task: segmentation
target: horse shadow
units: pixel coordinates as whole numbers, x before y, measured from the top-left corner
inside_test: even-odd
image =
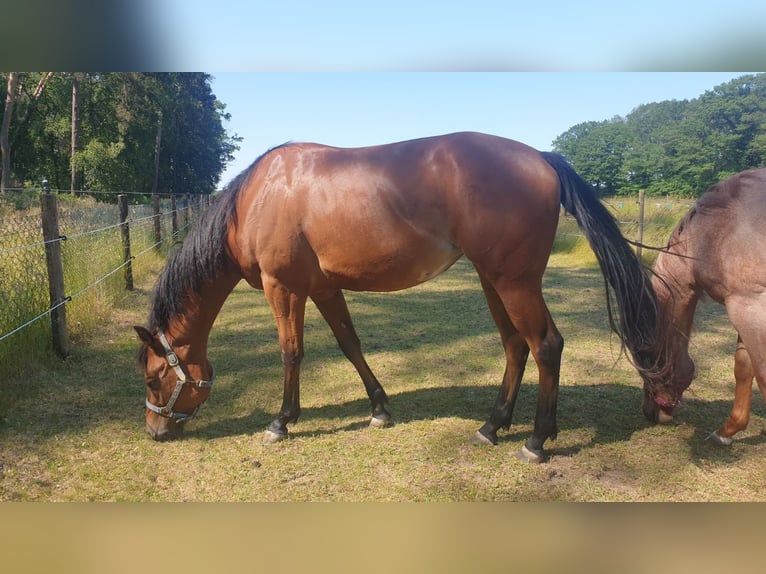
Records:
[[[559,431],[578,431],[586,428],[591,430],[589,438],[568,446],[557,446],[556,441],[546,442],[546,449],[551,456],[573,456],[592,447],[631,442],[634,434],[655,426],[645,419],[641,411],[643,392],[640,387],[618,384],[563,385],[560,390],[558,414]],[[475,386],[457,385],[445,387],[431,387],[389,394],[389,405],[394,425],[403,425],[442,418],[454,418],[475,421],[477,430],[487,418],[498,389],[492,385]],[[741,449],[721,447],[706,441],[707,436],[725,420],[731,408],[731,402],[724,400],[707,401],[692,398],[685,400],[680,423],[694,428],[693,434],[688,440],[689,456],[696,465],[735,463],[747,454]],[[365,396],[352,400],[303,408],[299,422],[291,427],[290,437],[311,438],[345,432],[366,432],[369,422],[369,402]],[[265,430],[277,413],[254,408],[248,415],[236,418],[223,418],[209,422],[196,421],[195,426],[187,431],[186,436],[212,439],[238,435],[257,435]],[[499,444],[522,443],[530,436],[536,410],[537,384],[526,383],[521,385],[510,430],[498,433]],[[758,445],[766,442],[766,434],[750,434],[743,438],[735,439],[735,443]],[[766,417],[766,409],[754,406],[752,415]],[[327,425],[325,421],[338,421],[338,425]],[[320,429],[314,423],[323,421]]]

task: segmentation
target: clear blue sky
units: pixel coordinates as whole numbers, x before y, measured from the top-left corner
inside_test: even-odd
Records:
[[[676,99],[691,99],[742,74],[737,72],[668,73],[582,73],[305,73],[211,72],[213,91],[232,117],[226,129],[244,138],[235,160],[228,166],[221,179],[222,186],[269,148],[286,141],[312,141],[339,146],[362,146],[464,130],[482,131],[518,140],[546,151],[556,137],[574,125],[591,120],[598,121],[626,115],[640,104]]]
[[[754,42],[763,47],[766,3],[760,0],[643,0],[639,2],[546,0],[260,0],[254,2],[239,0],[136,0],[145,3],[161,27],[169,58],[176,68],[235,71],[490,71],[715,70],[729,69],[730,59],[757,58],[763,65],[763,55],[748,49]]]

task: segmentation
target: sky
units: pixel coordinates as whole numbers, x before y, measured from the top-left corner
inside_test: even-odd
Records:
[[[459,131],[480,131],[517,140],[543,151],[549,150],[556,137],[575,125],[587,121],[601,121],[628,114],[639,105],[667,100],[693,99],[716,86],[740,76],[746,72],[526,72],[469,73],[465,72],[356,72],[337,73],[319,72],[209,72],[213,75],[212,90],[232,117],[224,125],[228,132],[243,138],[235,160],[228,165],[219,182],[222,187],[268,148],[289,141],[309,141],[344,147],[372,145]]]
[[[749,49],[754,42],[763,48],[766,2],[759,0],[644,0],[640,2],[547,0],[260,0],[255,2],[238,0],[153,0],[151,10],[166,42],[166,54],[172,62],[225,71],[482,71],[586,71],[638,69],[726,70],[732,57],[763,60],[763,55]]]

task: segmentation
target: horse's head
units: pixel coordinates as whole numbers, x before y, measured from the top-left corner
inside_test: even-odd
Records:
[[[161,441],[174,439],[181,436],[185,422],[194,416],[201,405],[207,398],[213,383],[213,370],[205,358],[198,363],[188,359],[188,346],[180,345],[175,351],[164,333],[153,334],[145,328],[136,326],[135,329],[142,343],[139,353],[139,364],[143,370],[146,386],[146,430],[153,439]]]
[[[673,368],[671,372],[664,370],[659,374],[642,373],[644,384],[644,397],[642,409],[645,416],[651,423],[670,424],[674,421],[674,412],[679,403],[685,390],[691,384],[694,374],[694,364],[688,353],[684,352],[673,364]]]

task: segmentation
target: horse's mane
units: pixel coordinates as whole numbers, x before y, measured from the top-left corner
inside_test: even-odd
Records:
[[[215,199],[213,204],[196,223],[177,252],[170,257],[159,276],[155,285],[151,301],[148,327],[151,332],[167,329],[170,321],[182,313],[189,298],[198,294],[204,285],[212,281],[221,273],[232,269],[233,264],[227,244],[227,236],[229,225],[236,224],[236,202],[241,191],[263,157],[276,148],[271,148],[261,155],[247,168],[229,182]]]

